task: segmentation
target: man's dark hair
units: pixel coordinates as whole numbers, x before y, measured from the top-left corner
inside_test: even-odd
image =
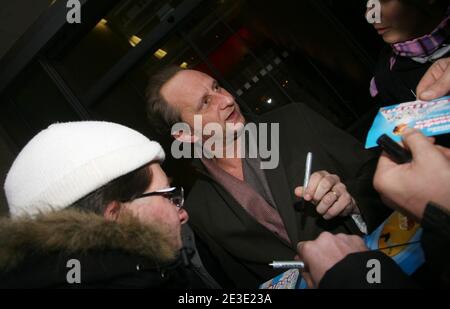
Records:
[[[93,192],[87,195],[70,206],[72,207],[81,210],[95,213],[101,215],[103,215],[106,208],[109,203],[115,201],[122,202],[131,200],[135,197],[145,192],[152,180],[152,175],[148,168],[148,164],[140,168],[113,180],[107,184]]]
[[[147,114],[150,124],[162,134],[165,135],[170,134],[170,128],[176,123],[181,121],[180,115],[178,110],[172,106],[171,107],[161,94],[161,89],[164,85],[167,82],[183,69],[175,65],[171,65],[163,68],[151,76],[146,91],[147,105],[146,103]]]

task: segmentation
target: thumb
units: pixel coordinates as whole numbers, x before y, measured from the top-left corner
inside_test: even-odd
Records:
[[[413,157],[417,158],[422,152],[427,152],[429,149],[430,144],[432,144],[421,132],[417,130],[409,128],[406,128],[403,135],[402,134],[402,139],[405,145],[410,149],[413,156]]]
[[[450,92],[449,86],[447,85],[450,85],[450,65],[449,67],[440,79],[435,82],[429,87],[425,90],[419,95],[420,99],[425,100],[431,100],[444,96]]]

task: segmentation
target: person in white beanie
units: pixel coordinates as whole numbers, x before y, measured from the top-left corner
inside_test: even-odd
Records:
[[[4,186],[11,217],[0,219],[0,288],[74,287],[149,288],[200,288],[211,287],[202,275],[191,265],[182,248],[181,225],[188,220],[188,215],[182,208],[184,200],[182,188],[170,187],[168,179],[160,165],[165,155],[161,146],[138,132],[119,124],[96,121],[84,121],[53,124],[35,136],[18,155],[8,173]]]

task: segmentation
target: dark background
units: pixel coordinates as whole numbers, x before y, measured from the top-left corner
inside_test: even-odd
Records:
[[[206,72],[216,77],[222,85],[235,95],[243,110],[250,113],[261,114],[291,102],[304,102],[335,124],[362,140],[365,134],[375,107],[368,90],[374,64],[383,43],[364,16],[366,1],[360,0],[170,0],[81,0],[81,24],[67,24],[66,19],[66,1],[22,0],[3,4],[0,11],[0,180],[2,184],[14,157],[33,135],[55,122],[89,119],[113,121],[129,126],[154,139],[160,140],[167,147],[170,141],[163,141],[146,118],[144,90],[149,76],[162,66],[171,63]],[[194,180],[186,164],[168,159],[165,167],[176,182],[182,177],[186,188]],[[7,210],[2,190],[0,197],[0,214],[6,214]]]

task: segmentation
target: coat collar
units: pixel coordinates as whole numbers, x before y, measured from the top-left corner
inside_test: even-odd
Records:
[[[39,215],[33,218],[25,217],[12,219],[8,218],[0,219],[0,247],[2,251],[0,255],[0,270],[9,270],[19,265],[27,256],[38,253],[43,254],[59,253],[68,254],[84,253],[90,251],[103,250],[101,251],[116,250],[144,257],[156,263],[166,263],[172,261],[176,258],[177,253],[163,234],[159,227],[142,224],[136,218],[129,216],[123,216],[118,222],[108,221],[101,216],[95,214],[73,210],[62,210]]]

